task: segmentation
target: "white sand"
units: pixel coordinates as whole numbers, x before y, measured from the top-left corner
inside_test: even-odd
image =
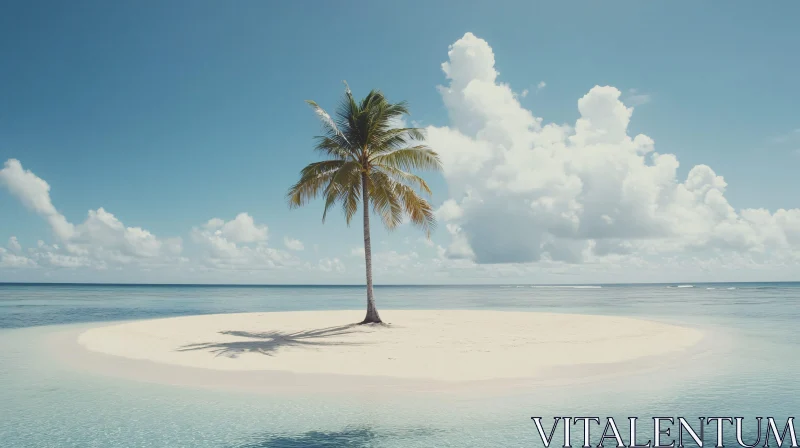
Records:
[[[346,325],[363,319],[363,310],[228,314],[195,316],[139,321],[89,329],[78,336],[79,344],[93,352],[167,365],[235,372],[265,371],[310,374],[360,375],[409,379],[426,379],[452,382],[536,377],[544,372],[593,365],[631,365],[630,361],[679,353],[701,341],[702,333],[694,329],[624,317],[490,311],[417,311],[383,310],[380,315],[390,325],[385,327]]]

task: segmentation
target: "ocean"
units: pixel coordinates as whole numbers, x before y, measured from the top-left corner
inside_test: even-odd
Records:
[[[709,335],[699,347],[666,372],[652,372],[565,387],[534,388],[509,395],[479,397],[437,396],[423,402],[379,393],[339,398],[306,396],[278,397],[142,383],[81,372],[61,365],[42,349],[42,338],[60,328],[96,325],[101,322],[201,314],[265,311],[363,309],[366,295],[362,286],[253,286],[0,284],[0,448],[88,447],[243,448],[288,447],[527,447],[542,446],[531,416],[541,416],[550,423],[553,416],[614,416],[627,428],[627,417],[683,416],[694,421],[700,416],[745,416],[745,435],[754,436],[755,416],[773,417],[784,422],[800,410],[797,381],[800,307],[800,283],[680,284],[549,286],[511,285],[473,286],[380,286],[375,289],[379,309],[482,309],[632,316],[699,328]],[[709,429],[705,438],[713,442],[714,432]],[[580,445],[576,435],[572,446]]]

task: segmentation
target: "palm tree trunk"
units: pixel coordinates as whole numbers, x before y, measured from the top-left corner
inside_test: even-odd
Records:
[[[364,243],[366,273],[367,295],[367,311],[365,319],[361,322],[362,324],[373,323],[382,323],[375,305],[373,289],[372,268],[371,243],[370,233],[369,216],[368,178],[366,173],[362,173],[362,185],[363,217]]]

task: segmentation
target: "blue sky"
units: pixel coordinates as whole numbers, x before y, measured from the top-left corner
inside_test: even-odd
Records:
[[[311,8],[298,2],[84,2],[68,5],[62,2],[6,2],[0,20],[0,162],[12,159],[48,184],[53,207],[76,227],[85,221],[89,210],[105,209],[127,227],[139,227],[161,239],[179,238],[186,268],[152,269],[140,263],[90,263],[70,268],[48,264],[28,248],[59,243],[49,222],[8,189],[0,189],[0,243],[14,236],[31,263],[7,261],[0,269],[0,280],[169,281],[350,282],[363,278],[358,258],[349,254],[361,245],[358,225],[348,229],[337,215],[322,226],[320,206],[288,211],[284,196],[303,165],[315,159],[312,138],[321,128],[303,100],[312,99],[333,110],[347,80],[357,96],[379,87],[392,100],[408,100],[414,122],[424,126],[459,128],[436,86],[449,86],[440,64],[448,60],[448,48],[469,32],[488,43],[499,75],[493,84],[511,86],[520,107],[549,123],[573,125],[579,117],[578,100],[597,85],[618,88],[621,102],[634,109],[627,134],[645,134],[655,141],[655,153],[674,154],[680,163],[675,182],[684,182],[692,167],[705,164],[725,180],[724,198],[738,214],[725,223],[743,219],[739,209],[800,209],[798,166],[800,162],[800,119],[797,114],[800,35],[795,22],[800,10],[797,2],[703,4],[694,2],[372,2],[317,3]],[[378,277],[388,282],[459,282],[477,277],[482,281],[527,281],[564,282],[630,281],[633,259],[598,260],[561,259],[544,249],[522,256],[523,266],[501,250],[475,250],[484,229],[503,231],[501,215],[494,224],[474,219],[463,202],[464,185],[486,180],[448,172],[430,176],[437,208],[450,198],[468,211],[448,229],[443,218],[431,245],[417,242],[422,233],[405,227],[392,234],[376,229],[377,249],[395,253],[426,273],[441,269],[435,277],[420,277],[412,265]],[[794,223],[790,218],[773,217],[784,237],[745,235],[737,238],[755,242],[730,250],[708,243],[722,230],[715,224],[697,241],[676,246],[619,251],[654,264],[641,274],[644,280],[679,281],[697,274],[696,266],[666,273],[660,260],[674,260],[701,246],[704,254],[688,256],[701,262],[731,258],[719,251],[732,250],[748,260],[735,267],[712,264],[704,272],[708,279],[740,278],[743,268],[759,279],[797,279]],[[284,236],[302,241],[305,250],[288,252],[296,261],[287,266],[228,269],[204,265],[202,247],[190,234],[213,218],[229,221],[244,212],[269,231],[265,241],[239,241],[285,251]],[[548,226],[534,244],[553,238],[586,241],[599,239],[590,231],[565,236]],[[641,234],[618,231],[613,244],[639,244]],[[460,231],[473,249],[459,252],[450,246]],[[336,258],[342,267],[318,272],[308,267],[326,266]],[[779,249],[786,251],[778,261],[763,255]],[[575,271],[569,278],[552,273],[560,270]],[[86,236],[80,244],[98,246]],[[547,196],[537,189],[530,198]]]

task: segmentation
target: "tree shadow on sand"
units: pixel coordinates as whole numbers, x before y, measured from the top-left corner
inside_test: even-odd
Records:
[[[233,331],[223,331],[218,334],[247,338],[249,340],[224,342],[215,342],[188,344],[177,349],[179,352],[204,350],[213,353],[217,356],[235,358],[244,353],[256,353],[271,356],[279,349],[283,347],[305,347],[309,348],[330,346],[361,345],[357,343],[329,340],[335,337],[354,333],[355,329],[364,327],[357,324],[351,324],[340,326],[328,327],[319,329],[294,332],[271,331],[263,332]]]
[[[252,442],[242,445],[240,445],[236,448],[367,448],[372,446],[378,439],[378,435],[370,429],[366,428],[348,428],[341,431],[326,432],[324,431],[312,431],[296,435],[278,435],[264,436],[262,440]]]
[[[391,439],[401,439],[408,440],[429,437],[439,432],[438,430],[422,428],[376,431],[368,427],[347,427],[340,431],[312,431],[294,435],[286,434],[266,435],[255,438],[260,439],[237,445],[236,448],[369,448]]]

